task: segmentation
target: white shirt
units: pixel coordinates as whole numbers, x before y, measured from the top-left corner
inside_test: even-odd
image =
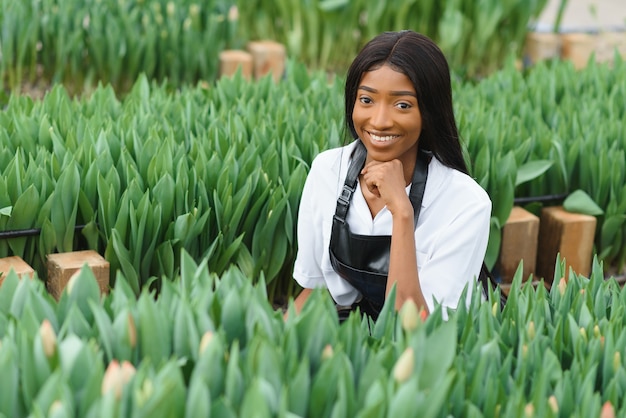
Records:
[[[482,265],[488,243],[491,212],[491,202],[485,190],[469,176],[445,166],[434,157],[429,164],[427,181],[415,235],[416,251],[420,286],[430,311],[439,303],[452,310],[457,307],[462,291],[469,284],[466,304],[469,300]],[[332,223],[338,197],[343,186],[355,142],[346,146],[325,151],[319,154],[314,160],[304,186],[299,209],[297,232],[298,238],[298,249],[293,275],[298,284],[305,288],[327,288],[337,304],[350,305],[358,299],[359,292],[333,270],[330,260],[329,247]],[[356,187],[348,212],[347,221],[353,233],[367,235],[392,235],[392,215],[385,206],[373,219],[360,187]]]

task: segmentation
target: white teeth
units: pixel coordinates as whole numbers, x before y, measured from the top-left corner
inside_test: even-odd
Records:
[[[383,136],[379,136],[372,133],[370,133],[371,138],[376,141],[381,142],[387,142],[392,140],[397,137],[397,135]]]

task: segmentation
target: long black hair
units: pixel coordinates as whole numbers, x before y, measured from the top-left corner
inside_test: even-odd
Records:
[[[348,71],[345,88],[345,123],[354,140],[358,137],[352,118],[359,84],[365,72],[377,69],[384,65],[388,65],[395,70],[405,74],[411,81],[416,91],[418,105],[422,119],[422,131],[417,145],[420,149],[429,151],[445,165],[465,173],[468,172],[460,142],[454,114],[449,66],[443,53],[437,45],[429,38],[413,31],[406,30],[397,32],[384,32],[369,41],[354,59]]]

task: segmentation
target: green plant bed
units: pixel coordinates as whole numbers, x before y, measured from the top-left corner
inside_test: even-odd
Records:
[[[466,141],[472,174],[489,193],[494,203],[492,238],[488,258],[494,262],[498,251],[497,231],[506,222],[515,198],[549,195],[568,195],[563,203],[567,210],[595,215],[598,219],[595,243],[595,250],[606,265],[621,271],[626,263],[626,248],[624,241],[626,230],[626,188],[626,136],[621,116],[626,112],[625,63],[617,54],[613,66],[591,62],[583,70],[576,70],[571,63],[555,61],[540,63],[521,73],[511,66],[477,83],[463,83],[458,80],[454,91],[461,135]],[[541,204],[535,204],[528,209],[534,212],[541,208]]]
[[[46,254],[88,248],[101,252],[111,263],[112,283],[117,270],[122,270],[136,294],[152,277],[173,276],[179,265],[178,254],[181,247],[197,258],[210,255],[210,270],[221,273],[233,262],[253,278],[263,269],[269,286],[276,286],[275,278],[286,270],[294,250],[294,218],[308,163],[323,148],[340,142],[333,108],[326,105],[338,89],[327,85],[325,75],[310,76],[297,68],[288,83],[277,85],[269,78],[253,83],[240,78],[224,79],[210,87],[204,84],[174,92],[167,87],[150,83],[143,76],[123,100],[118,100],[110,86],[97,88],[91,96],[71,100],[63,86],[57,85],[40,102],[14,94],[0,120],[5,137],[0,148],[3,171],[0,180],[0,231],[40,229],[40,235],[0,240],[0,256],[19,255],[35,268],[44,279]],[[86,226],[75,234],[77,225]],[[283,281],[286,287],[293,286],[290,281]]]
[[[268,39],[285,44],[289,56],[311,68],[342,73],[364,43],[382,31],[412,29],[428,35],[440,45],[455,70],[469,77],[484,76],[501,67],[507,56],[519,57],[530,22],[539,15],[547,0],[512,1],[504,5],[497,1],[428,1],[398,0],[388,4],[375,0],[303,1],[169,0],[109,0],[87,1],[66,0],[10,1],[0,1],[0,23],[3,29],[0,35],[0,87],[11,90],[25,88],[31,92],[41,82],[62,82],[77,93],[101,83],[111,83],[119,91],[126,91],[143,71],[151,80],[168,81],[177,87],[203,79],[212,83],[219,74],[219,53],[225,49],[244,48],[247,42]]]
[[[409,29],[423,33],[433,39],[445,53],[453,69],[468,79],[483,77],[502,67],[507,58],[514,57],[520,58],[526,34],[531,21],[539,16],[546,4],[547,0],[510,1],[503,5],[500,1],[444,0],[398,0],[391,2],[381,2],[377,0],[340,0],[336,1],[314,0],[304,2],[297,0],[268,1],[264,0],[237,1],[239,12],[237,32],[244,39],[273,39],[286,45],[288,55],[312,68],[339,72],[343,74],[353,58],[368,40],[382,32]]]
[[[235,3],[229,1],[165,0],[109,0],[87,1],[63,0],[43,0],[39,1],[0,1],[0,23],[3,29],[0,35],[0,48],[2,55],[0,62],[0,88],[12,90],[38,91],[41,84],[64,83],[76,94],[102,83],[113,84],[119,92],[126,92],[142,73],[159,82],[166,80],[172,85],[179,86],[204,80],[214,81],[218,75],[219,63],[218,55],[222,50],[239,46],[236,34],[236,22],[228,13]]]
[[[269,304],[262,277],[256,282],[233,267],[220,276],[208,272],[206,260],[197,265],[188,254],[183,253],[181,275],[166,281],[158,298],[146,290],[137,298],[123,276],[118,277],[116,288],[102,297],[90,269],[83,268],[56,303],[37,280],[20,280],[11,272],[0,289],[0,412],[6,416],[157,417],[186,416],[255,417],[288,416],[425,416],[518,417],[599,416],[601,409],[613,409],[618,417],[626,412],[624,393],[626,383],[624,311],[626,307],[626,294],[614,280],[604,280],[601,264],[595,263],[590,279],[571,274],[565,282],[563,264],[558,259],[553,289],[513,286],[504,310],[500,310],[496,293],[483,303],[477,291],[468,307],[463,306],[443,320],[440,306],[425,320],[407,304],[399,315],[392,311],[394,292],[389,298],[378,322],[372,325],[355,313],[340,326],[333,303],[325,292],[315,292],[299,316],[290,311],[287,320]],[[515,284],[522,282],[518,273]]]
[[[13,94],[0,116],[0,232],[39,228],[42,234],[0,240],[0,257],[19,255],[45,278],[46,254],[84,249],[98,250],[111,264],[111,284],[120,270],[137,295],[147,283],[158,283],[162,277],[175,277],[180,266],[179,253],[183,248],[196,259],[208,257],[210,270],[219,275],[234,263],[249,277],[256,278],[263,272],[272,299],[295,292],[291,269],[296,250],[295,229],[300,194],[312,159],[321,151],[343,143],[342,110],[343,79],[336,77],[330,80],[324,72],[312,72],[290,60],[284,80],[275,84],[269,76],[255,83],[237,76],[175,90],[141,76],[127,95],[119,99],[111,86],[99,86],[91,95],[72,99],[64,87],[57,84],[41,101]],[[454,78],[456,113],[471,173],[488,192],[494,204],[487,262],[491,268],[498,256],[501,230],[517,197],[549,195],[586,196],[587,205],[573,204],[572,211],[593,207],[598,220],[594,250],[612,273],[622,271],[626,259],[625,140],[621,119],[626,101],[624,62],[616,61],[613,68],[595,63],[578,72],[568,63],[543,64],[522,73],[511,66],[474,84]]]

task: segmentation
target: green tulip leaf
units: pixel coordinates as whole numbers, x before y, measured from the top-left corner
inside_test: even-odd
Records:
[[[573,192],[564,200],[563,205],[564,209],[569,212],[585,214],[595,216],[599,216],[604,214],[604,212],[593,200],[585,191],[579,189]]]
[[[545,160],[536,160],[534,161],[530,161],[526,163],[518,168],[515,186],[519,186],[519,185],[532,180],[539,177],[543,174],[554,164],[553,161]]]

